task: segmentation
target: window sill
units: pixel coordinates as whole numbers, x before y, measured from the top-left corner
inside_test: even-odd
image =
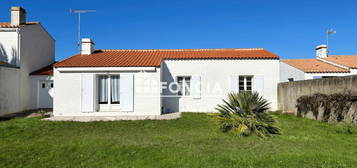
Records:
[[[127,113],[133,113],[131,112],[116,110],[103,110],[101,111],[95,111],[98,113],[124,113],[122,114]]]
[[[176,96],[179,98],[192,98],[192,96]]]

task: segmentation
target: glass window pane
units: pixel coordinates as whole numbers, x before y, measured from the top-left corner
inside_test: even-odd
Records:
[[[244,78],[245,77],[241,76],[239,78],[239,86],[238,84],[239,88],[239,91],[244,91]]]
[[[247,82],[251,82],[252,81],[252,77],[250,76],[248,76],[247,78],[246,76]]]
[[[183,89],[183,84],[182,86],[183,81],[183,77],[177,77],[178,89],[178,95],[182,95]]]
[[[99,99],[98,99],[100,104],[107,104],[108,102],[108,76],[99,76],[98,81],[98,91]]]
[[[247,87],[247,89],[246,87],[247,91],[252,91],[252,76],[248,76],[247,78],[246,76],[247,84],[246,82]]]
[[[185,95],[188,96],[190,95],[190,89],[191,85],[190,87],[190,81],[191,77],[185,77]]]
[[[119,76],[115,75],[117,76],[111,76],[111,104],[119,104],[120,102],[120,93],[119,89],[120,87],[120,81],[118,80],[120,80]]]

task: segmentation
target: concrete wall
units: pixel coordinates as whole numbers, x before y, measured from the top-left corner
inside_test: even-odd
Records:
[[[240,60],[236,59],[234,60],[230,59],[224,60],[211,60],[165,60],[162,65],[163,81],[168,82],[173,82],[179,76],[190,76],[197,75],[201,77],[201,98],[197,99],[190,97],[175,97],[175,95],[168,97],[166,92],[162,93],[167,97],[163,97],[163,105],[167,111],[172,112],[176,111],[203,112],[214,112],[217,105],[222,103],[222,99],[226,98],[227,94],[231,92],[231,75],[260,75],[264,76],[264,97],[268,99],[272,103],[271,106],[273,110],[277,109],[277,84],[279,81],[279,60]]]
[[[55,67],[54,74],[54,116],[107,116],[130,115],[161,115],[160,81],[160,68],[157,68],[155,72],[138,72],[122,71],[100,72],[90,72],[96,74],[113,74],[134,73],[134,112],[125,112],[117,111],[107,112],[99,111],[91,113],[83,113],[81,109],[81,76],[82,72],[61,72]]]
[[[33,106],[31,90],[31,78],[28,74],[32,72],[48,65],[54,62],[55,53],[55,42],[53,38],[47,33],[41,25],[28,25],[17,28],[13,28],[11,33],[4,30],[11,30],[2,28],[0,30],[0,39],[6,38],[10,41],[4,40],[0,40],[0,46],[6,49],[7,57],[11,60],[17,57],[19,58],[18,64],[19,68],[16,73],[11,73],[3,72],[8,75],[1,76],[0,85],[0,90],[4,90],[4,94],[0,103],[3,106],[10,107],[0,111],[0,115],[33,109]],[[17,86],[13,89],[6,89],[8,85],[14,85],[15,82]],[[16,106],[10,105],[5,102],[19,102]],[[14,39],[8,39],[10,38],[17,38],[18,41],[16,45],[14,44],[16,43]],[[16,50],[17,48],[17,52],[9,52],[9,50]],[[9,79],[14,83],[8,83]],[[16,92],[12,91],[16,89]]]
[[[280,83],[278,85],[278,108],[284,112],[295,113],[296,111],[296,100],[301,96],[307,95],[311,95],[316,93],[331,94],[338,93],[342,93],[348,91],[357,92],[357,74],[352,76],[339,77],[331,78],[318,79],[310,80],[300,81]]]

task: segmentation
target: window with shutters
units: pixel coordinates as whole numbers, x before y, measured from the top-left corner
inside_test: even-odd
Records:
[[[252,89],[252,85],[253,87],[252,82],[253,76],[239,76],[239,91],[250,91],[251,93]]]
[[[178,91],[178,95],[181,96],[189,96],[191,91],[190,92],[191,78],[190,76],[179,76],[177,77]]]
[[[98,98],[97,98],[99,106],[101,111],[105,110],[109,110],[118,109],[116,108],[120,103],[120,76],[118,75],[99,75],[98,78],[98,90],[97,94]]]

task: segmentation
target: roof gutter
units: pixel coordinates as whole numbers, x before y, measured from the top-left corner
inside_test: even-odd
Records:
[[[158,67],[56,67],[54,68],[61,72],[107,72],[124,71],[153,71],[155,72],[157,68]]]

